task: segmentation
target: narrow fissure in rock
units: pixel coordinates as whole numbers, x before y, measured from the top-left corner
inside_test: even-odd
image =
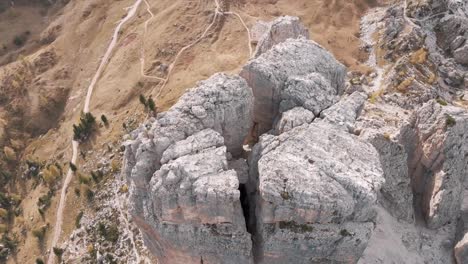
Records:
[[[246,227],[248,232],[251,233],[251,231],[248,224],[249,223],[250,215],[250,205],[247,196],[247,192],[246,185],[244,184],[239,184],[240,200],[242,208],[243,214],[245,221]]]

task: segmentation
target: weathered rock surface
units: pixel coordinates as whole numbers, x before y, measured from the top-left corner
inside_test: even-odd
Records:
[[[380,200],[383,206],[397,219],[406,221],[412,223],[414,219],[413,196],[410,179],[408,172],[407,157],[404,146],[393,140],[388,135],[378,134],[374,134],[368,137],[369,142],[375,147],[378,152],[383,171],[385,182],[380,191],[381,196]]]
[[[284,104],[289,106],[282,110],[287,110],[299,105],[320,113],[320,108],[330,104],[336,97],[329,98],[329,94],[338,95],[342,94],[344,89],[345,67],[334,59],[332,55],[315,42],[303,39],[289,39],[282,43],[277,45],[257,58],[250,61],[243,69],[240,75],[245,78],[252,89],[255,96],[253,121],[258,125],[258,135],[265,133],[271,129],[275,120],[278,116],[281,101],[286,100],[293,101],[294,105]],[[321,102],[314,108],[310,107],[315,102]],[[298,90],[304,88],[308,90]]]
[[[290,38],[295,39],[302,37],[309,39],[309,34],[308,29],[304,27],[304,25],[300,23],[299,17],[283,16],[269,23],[258,23],[253,32],[257,32],[257,34],[254,34],[254,40],[259,38],[257,47],[255,52],[254,57],[257,57],[271,49],[274,46],[285,41]]]
[[[304,108],[300,107],[296,107],[283,113],[280,119],[275,126],[275,133],[280,134],[288,131],[296,127],[300,126],[304,124],[309,124],[315,119],[315,115],[310,111]]]
[[[250,164],[250,182],[248,187],[258,186],[258,195],[249,198],[255,202],[255,212],[257,221],[255,227],[256,252],[261,252],[257,258],[265,263],[341,263],[356,262],[365,248],[373,226],[371,222],[375,215],[372,208],[376,201],[378,191],[384,180],[376,151],[371,145],[360,140],[355,136],[326,121],[321,121],[297,127],[278,136],[264,135],[254,148]]]
[[[468,262],[468,233],[466,233],[461,241],[459,241],[456,245],[454,249],[454,253],[457,264],[461,264],[466,263]]]
[[[331,107],[325,110],[321,113],[320,117],[330,123],[345,127],[349,129],[352,128],[353,124],[360,114],[362,110],[367,99],[367,95],[364,93],[356,92],[343,99]]]
[[[466,56],[468,51],[467,43],[468,35],[468,19],[466,16],[452,15],[448,15],[441,19],[436,29],[437,35],[437,40],[440,47],[446,51],[452,54],[454,58],[458,63],[463,64],[468,64],[468,60]]]
[[[229,168],[227,158],[241,153],[243,141],[247,134],[251,124],[251,111],[253,107],[252,92],[243,79],[238,76],[228,76],[224,74],[216,74],[185,94],[169,111],[160,114],[132,133],[133,140],[126,143],[126,147],[124,172],[130,182],[131,204],[131,212],[137,224],[141,229],[146,243],[151,252],[156,255],[160,263],[252,263],[250,235],[247,231],[240,201],[239,180],[236,171]]]
[[[408,127],[403,128],[401,138],[406,147],[408,155],[410,175],[412,179],[412,183],[415,194],[420,195],[422,210],[429,228],[437,228],[454,221],[459,216],[463,193],[463,187],[468,167],[468,133],[468,113],[463,109],[452,106],[443,106],[433,100],[427,103],[415,113]]]

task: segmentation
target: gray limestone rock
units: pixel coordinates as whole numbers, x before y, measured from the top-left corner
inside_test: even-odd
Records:
[[[407,157],[404,146],[393,140],[388,135],[378,134],[375,134],[368,136],[368,140],[376,149],[378,151],[385,181],[380,192],[382,197],[380,199],[383,206],[397,219],[412,223],[414,219],[413,196],[410,179],[408,174]]]
[[[329,107],[338,100],[336,87],[332,87],[327,79],[321,74],[315,72],[304,76],[293,76],[289,77],[286,83],[285,88],[281,93],[280,112],[284,112],[296,106],[300,106],[312,112],[316,116],[318,116],[322,110]]]
[[[467,64],[468,62],[466,58],[467,50],[466,44],[468,39],[468,17],[454,14],[452,15],[447,15],[441,19],[436,28],[437,38],[437,42],[440,47],[444,50],[452,54],[457,62],[461,64]]]
[[[179,102],[166,112],[160,114],[154,119],[149,120],[131,134],[132,140],[126,142],[125,162],[123,171],[126,175],[130,186],[130,210],[134,220],[142,231],[145,243],[153,254],[157,255],[159,263],[252,263],[250,234],[247,232],[240,199],[238,174],[228,166],[228,156],[241,154],[243,142],[251,126],[251,111],[253,107],[252,91],[241,77],[217,74],[209,79],[200,83],[180,98]]]
[[[463,264],[468,262],[468,233],[465,233],[465,234],[462,240],[457,243],[454,249],[454,254],[456,261],[457,264]]]
[[[320,116],[323,119],[327,122],[331,123],[348,128],[352,128],[355,121],[359,116],[362,110],[367,99],[366,93],[356,92],[341,100],[337,103],[331,107],[323,111]]]
[[[330,87],[334,90],[336,95],[342,94],[344,89],[344,81],[346,73],[345,67],[341,64],[329,53],[322,47],[313,41],[302,39],[289,39],[282,43],[277,45],[267,52],[257,58],[250,61],[241,71],[240,75],[245,78],[252,89],[255,96],[253,121],[258,124],[258,135],[262,134],[268,131],[273,127],[273,123],[278,116],[281,100],[282,102],[283,90],[288,89],[288,82],[291,76],[303,76],[303,78],[312,73],[318,74],[329,83]],[[316,95],[320,91],[329,91],[329,89],[322,86],[314,86],[316,81],[311,80],[309,84],[313,85],[309,89],[318,89]],[[293,93],[288,96],[294,98],[299,98],[298,95]],[[302,92],[305,95],[310,94],[310,90]],[[319,83],[324,85],[321,78]],[[310,95],[307,99],[313,99]]]
[[[281,117],[275,126],[275,134],[281,134],[290,130],[298,126],[305,124],[309,124],[313,122],[316,116],[310,111],[301,107],[296,107],[283,113]]]
[[[438,228],[456,220],[460,212],[460,208],[463,197],[463,187],[468,167],[468,133],[468,112],[464,109],[452,106],[443,106],[433,100],[427,103],[415,113],[409,125],[402,129],[400,141],[405,145],[408,156],[410,174],[414,191],[419,197],[423,213],[429,228]]]
[[[285,41],[290,38],[295,39],[302,37],[309,39],[309,34],[308,29],[304,27],[301,23],[298,17],[287,16],[283,16],[278,18],[270,23],[266,24],[266,23],[259,24],[255,32],[259,32],[263,31],[263,33],[259,39],[257,47],[255,53],[254,57],[257,57],[271,49],[274,46]],[[255,36],[254,34],[254,39],[256,39]]]
[[[463,46],[453,51],[453,53],[455,61],[461,64],[468,65],[468,43]]]
[[[250,179],[248,187],[256,186],[258,191],[248,191],[252,195],[249,199],[254,201],[255,207],[252,213],[256,215],[256,222],[249,225],[255,225],[254,242],[255,252],[261,252],[256,258],[264,263],[323,263],[340,263],[357,262],[366,245],[372,229],[371,222],[375,215],[373,209],[377,199],[377,193],[384,181],[376,150],[368,143],[361,141],[355,136],[328,122],[316,122],[311,124],[297,127],[278,136],[268,135],[262,136],[259,143],[254,147],[250,163]]]

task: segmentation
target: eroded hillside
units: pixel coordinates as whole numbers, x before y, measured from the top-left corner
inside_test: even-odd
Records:
[[[0,120],[1,172],[3,189],[2,206],[5,210],[1,228],[5,230],[4,243],[10,263],[30,263],[39,258],[57,260],[52,250],[59,203],[64,186],[68,186],[56,254],[65,249],[64,257],[71,262],[119,259],[125,262],[148,262],[152,257],[143,245],[143,238],[130,219],[127,197],[131,184],[119,178],[124,150],[122,143],[141,122],[171,108],[189,88],[219,72],[237,75],[253,55],[262,31],[257,21],[271,21],[284,15],[297,15],[311,39],[333,54],[337,61],[347,68],[346,87],[338,88],[336,94],[351,93],[356,90],[366,92],[370,98],[364,108],[366,122],[383,129],[378,118],[397,123],[412,115],[413,107],[432,99],[464,105],[460,91],[464,86],[463,68],[453,65],[463,63],[463,55],[458,55],[463,44],[453,47],[456,36],[446,36],[447,28],[464,22],[439,22],[438,14],[452,12],[429,1],[406,1],[389,8],[390,1],[356,0],[311,1],[307,0],[181,1],[85,0],[81,1],[18,1],[0,6],[0,46]],[[251,146],[262,134],[273,127],[267,123],[264,129],[256,123],[255,129],[248,131]],[[115,45],[104,62],[116,27],[131,11],[135,6],[135,15],[130,17],[116,33]],[[292,112],[277,129],[283,133],[297,125]],[[336,98],[330,98],[327,106],[312,115],[301,112],[305,119],[299,121],[309,123],[324,110],[336,102]],[[355,210],[369,223],[375,219],[365,214],[371,199],[364,195],[364,207]],[[363,220],[354,214],[343,218],[340,224],[350,225]],[[71,165],[73,137],[80,144],[76,162]],[[421,28],[425,20],[435,24],[434,37]],[[266,227],[258,220],[262,229],[254,235],[274,241],[277,234],[269,236],[261,233]],[[441,55],[456,61],[431,58],[437,46],[442,50]],[[391,138],[399,126],[384,127],[389,131],[383,136]],[[260,246],[277,253],[276,245],[272,242]],[[411,216],[407,208],[397,208],[404,219]],[[71,168],[73,177],[69,186],[64,181]],[[295,72],[298,84],[308,78]],[[377,175],[375,168],[366,168],[369,175]],[[347,242],[343,242],[343,252],[350,252]],[[369,146],[355,143],[361,149],[367,151]],[[89,110],[94,119],[81,115]],[[344,168],[355,166],[343,160]],[[367,228],[359,234],[370,234],[371,228]],[[287,229],[304,228],[288,224]],[[363,164],[373,164],[374,160],[364,160]],[[82,124],[79,132],[72,126]],[[352,193],[361,188],[352,185]],[[289,222],[274,218],[273,222]],[[276,105],[270,117],[277,113]],[[395,112],[404,117],[391,116]],[[344,84],[344,71],[340,79]],[[455,91],[446,87],[458,87]],[[332,146],[336,142],[324,142]],[[367,14],[367,20],[360,20]]]

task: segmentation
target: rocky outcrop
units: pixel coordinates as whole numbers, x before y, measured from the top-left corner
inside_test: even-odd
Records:
[[[457,264],[461,264],[466,263],[468,262],[468,233],[466,233],[461,241],[458,242],[455,247],[454,252],[455,257]]]
[[[304,27],[304,25],[300,23],[299,17],[283,16],[269,23],[262,22],[258,23],[253,32],[257,32],[254,35],[254,41],[258,38],[258,44],[255,52],[254,57],[257,57],[271,49],[272,47],[289,39],[296,39],[302,37],[309,39],[309,34],[308,29]]]
[[[132,206],[131,211],[135,221],[142,231],[146,243],[151,252],[156,255],[160,263],[251,263],[251,237],[247,232],[241,204],[238,175],[235,170],[229,168],[228,159],[241,153],[243,143],[251,124],[252,92],[243,79],[237,76],[228,76],[224,74],[217,74],[188,91],[169,111],[160,114],[132,133],[133,140],[126,143],[126,147],[124,172],[129,180]]]
[[[272,129],[275,121],[278,117],[280,110],[286,111],[296,106],[301,106],[312,111],[316,114],[328,106],[335,100],[334,96],[342,94],[344,89],[345,67],[334,59],[334,57],[315,42],[303,39],[288,39],[257,58],[250,61],[239,74],[245,78],[252,89],[255,96],[253,120],[256,124],[258,136]]]
[[[250,163],[250,181],[247,187],[259,189],[249,191],[254,208],[252,214],[256,214],[256,223],[249,223],[254,226],[254,251],[258,253],[257,260],[264,263],[355,263],[360,257],[372,232],[373,207],[377,198],[377,191],[383,183],[382,173],[376,151],[371,145],[360,140],[355,136],[324,120],[297,127],[278,136],[266,135],[262,136],[259,143],[254,147]]]
[[[409,125],[403,128],[401,137],[408,153],[409,169],[414,193],[419,196],[423,214],[429,228],[437,228],[454,221],[459,216],[463,193],[463,187],[468,167],[468,125],[468,113],[463,109],[452,106],[443,106],[434,100],[427,103],[415,113]]]
[[[454,58],[458,63],[468,65],[468,61],[467,57],[468,51],[468,45],[467,41],[468,37],[468,19],[465,15],[465,17],[457,15],[448,15],[441,19],[436,29],[438,43],[441,48],[453,55]]]

